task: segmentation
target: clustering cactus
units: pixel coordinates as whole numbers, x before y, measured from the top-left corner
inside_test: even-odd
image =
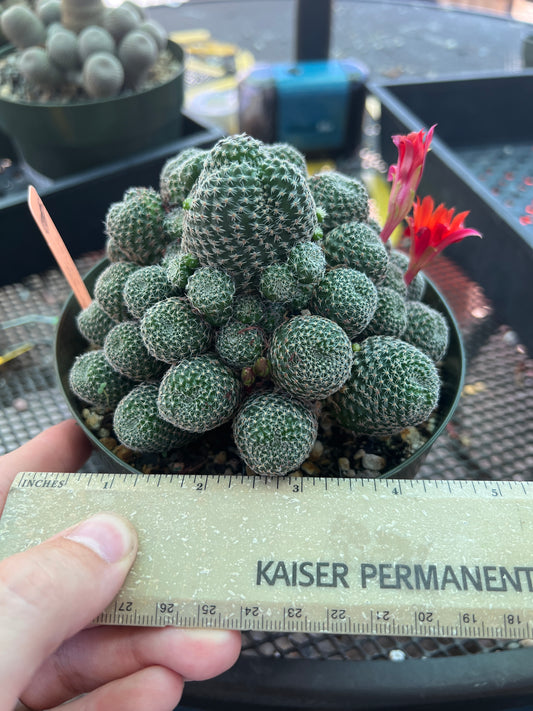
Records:
[[[105,222],[110,263],[97,279],[93,304],[78,317],[79,330],[98,350],[82,355],[72,368],[71,388],[82,400],[114,409],[115,435],[128,449],[151,452],[186,446],[187,438],[199,437],[231,421],[234,443],[244,463],[261,475],[281,476],[297,469],[311,453],[323,412],[343,428],[367,435],[388,436],[425,421],[439,403],[439,375],[436,363],[445,353],[448,336],[446,319],[409,293],[402,279],[406,268],[402,255],[383,246],[369,214],[368,196],[362,182],[332,172],[309,178],[303,171],[301,154],[284,144],[265,145],[244,134],[221,139],[211,150],[189,149],[167,162],[161,173],[159,189],[130,188],[122,201],[110,206]]]
[[[126,89],[136,90],[156,63],[167,45],[167,33],[160,24],[145,17],[143,10],[132,2],[126,2],[114,9],[106,8],[100,0],[38,0],[35,11],[22,4],[14,4],[2,13],[0,23],[3,34],[19,50],[18,67],[21,75],[33,86],[52,91],[63,86],[77,87],[85,93],[85,97],[96,99],[113,97]]]

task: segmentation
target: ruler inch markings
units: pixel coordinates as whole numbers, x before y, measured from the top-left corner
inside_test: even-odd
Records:
[[[533,486],[532,482],[437,480],[364,479],[312,477],[268,478],[242,475],[74,473],[21,472],[14,480],[0,525],[0,559],[40,542],[73,522],[102,510],[113,510],[129,518],[140,533],[140,553],[118,597],[96,620],[102,624],[149,626],[166,625],[271,631],[351,633],[395,636],[399,634],[521,638],[531,637],[533,629],[533,548],[524,533],[533,529]]]

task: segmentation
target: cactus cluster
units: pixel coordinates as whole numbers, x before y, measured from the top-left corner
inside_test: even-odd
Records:
[[[402,254],[384,247],[369,213],[369,198],[362,183],[334,172],[307,177],[302,156],[293,148],[282,144],[266,145],[244,134],[222,138],[211,150],[189,149],[168,161],[161,172],[159,189],[130,188],[122,201],[111,205],[105,220],[109,262],[96,281],[93,303],[77,317],[79,331],[96,348],[78,359],[71,370],[71,388],[83,401],[113,409],[115,433],[124,446],[136,451],[167,451],[230,422],[237,452],[253,472],[279,477],[297,469],[312,451],[323,414],[351,432],[387,437],[427,420],[438,403],[440,386],[438,364],[447,349],[448,329],[445,317],[417,298],[426,282],[414,279],[409,293],[402,279],[406,266]]]
[[[140,86],[167,46],[167,32],[158,22],[146,18],[142,8],[131,2],[124,2],[116,8],[106,8],[100,0],[38,0],[34,10],[23,4],[12,5],[2,13],[0,21],[2,33],[18,50],[18,67],[21,74],[31,85],[50,91],[66,86],[79,87],[87,97],[94,99],[111,98],[126,89],[135,90]]]

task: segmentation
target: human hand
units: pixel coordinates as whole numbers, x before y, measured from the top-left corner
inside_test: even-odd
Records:
[[[180,699],[185,680],[201,680],[220,674],[236,662],[240,649],[240,635],[229,631],[87,626],[112,600],[118,592],[137,553],[137,538],[133,527],[119,516],[104,513],[61,532],[38,546],[0,561],[0,711],[16,709],[51,709],[70,699],[69,711],[171,711]],[[11,484],[18,471],[77,471],[89,455],[90,445],[75,421],[68,420],[45,431],[18,449],[0,458],[0,516]]]

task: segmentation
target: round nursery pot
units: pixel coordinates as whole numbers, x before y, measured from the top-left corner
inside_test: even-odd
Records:
[[[456,408],[463,388],[465,367],[465,355],[459,328],[453,315],[441,294],[429,280],[423,301],[442,313],[448,321],[450,329],[450,342],[447,354],[440,367],[442,384],[439,404],[437,408],[433,433],[419,449],[401,464],[390,469],[381,474],[381,478],[412,478],[417,473],[431,448],[445,428]],[[64,305],[56,331],[54,358],[59,385],[72,414],[93,444],[97,458],[109,472],[122,472],[139,473],[138,469],[125,462],[102,444],[96,435],[87,427],[81,413],[85,406],[69,389],[69,371],[76,356],[87,350],[87,343],[78,331],[75,319],[81,308],[72,293]],[[108,259],[103,259],[87,274],[84,280],[91,294],[98,275],[109,265]]]
[[[179,138],[182,133],[182,118],[181,109],[183,101],[184,54],[181,45],[168,41],[168,49],[181,66],[176,75],[164,83],[146,90],[112,98],[81,101],[69,104],[25,102],[10,100],[4,96],[0,97],[0,126],[14,141],[22,157],[31,168],[46,176],[55,179],[126,157],[130,154],[156,147]],[[0,58],[13,51],[13,47],[9,46],[0,51]]]

